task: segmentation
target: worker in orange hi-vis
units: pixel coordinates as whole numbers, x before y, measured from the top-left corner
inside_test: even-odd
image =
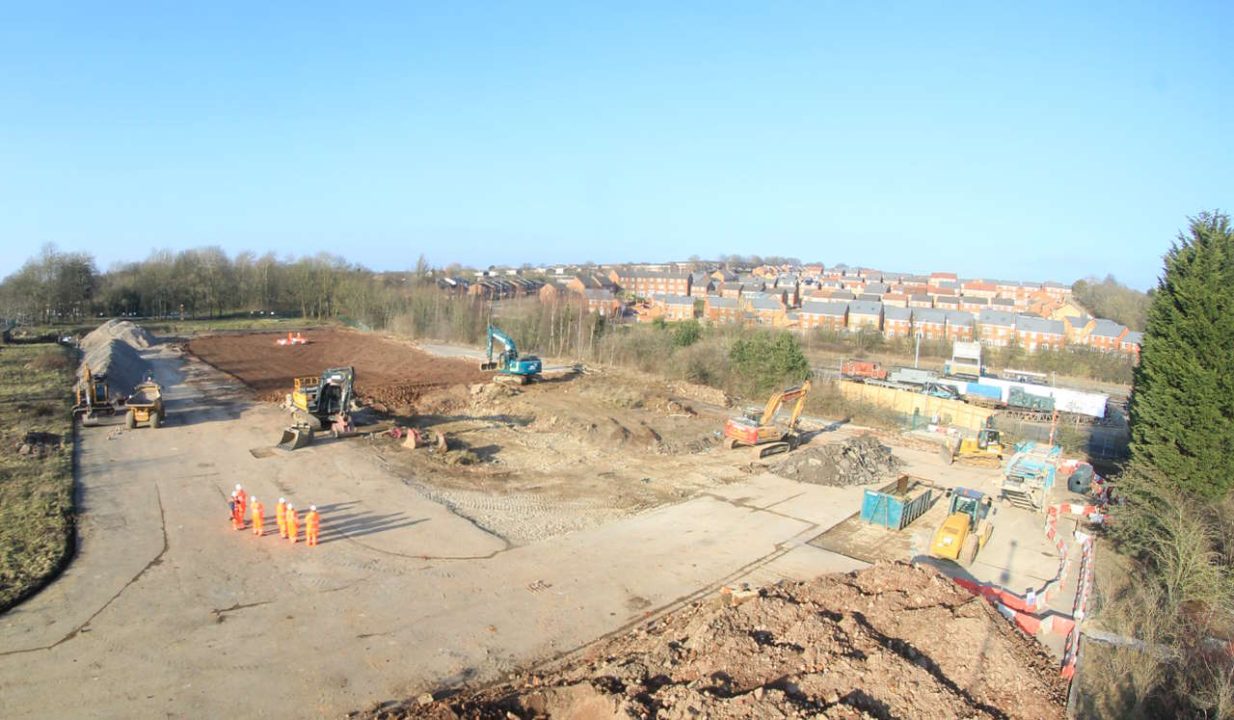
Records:
[[[293,504],[287,503],[285,511],[285,519],[289,541],[294,545],[298,539],[298,528],[299,522],[297,514]]]
[[[237,495],[234,491],[231,500],[231,516],[233,529],[241,531],[244,527],[244,511]]]
[[[248,496],[240,484],[236,484],[235,489],[235,493],[240,511],[240,515],[242,518],[246,515],[248,500]]]
[[[280,538],[285,538],[287,537],[285,516],[286,506],[285,498],[280,497],[276,505],[276,521],[278,528]]]
[[[316,546],[318,543],[318,538],[320,526],[320,517],[315,505],[310,505],[309,511],[305,517],[305,529],[306,541],[309,546]]]
[[[252,497],[250,505],[251,507],[251,515],[253,530],[253,534],[260,537],[264,534],[264,506],[256,497]]]

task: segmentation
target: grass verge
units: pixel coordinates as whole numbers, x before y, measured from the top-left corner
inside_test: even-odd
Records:
[[[71,394],[75,362],[67,349],[52,343],[0,346],[0,425],[0,613],[34,593],[59,572],[70,555],[74,538],[72,405]],[[31,451],[26,454],[19,452],[24,445]],[[43,434],[28,438],[28,433]]]

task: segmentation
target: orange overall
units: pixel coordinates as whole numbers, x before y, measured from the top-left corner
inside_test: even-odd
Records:
[[[296,510],[292,507],[288,507],[285,511],[285,520],[288,534],[288,538],[293,545],[298,541],[298,518]]]
[[[233,497],[232,502],[232,521],[233,529],[238,530],[244,529],[245,522],[244,517],[244,508],[237,497]]]
[[[248,494],[242,489],[238,489],[236,492],[236,500],[240,510],[241,517],[244,517],[246,513],[247,507]]]
[[[264,506],[261,502],[257,501],[251,505],[251,514],[252,518],[253,534],[259,537],[263,535],[264,529]]]
[[[314,510],[310,510],[305,517],[305,533],[308,546],[316,546],[318,543],[318,537],[320,526],[320,520],[319,513]]]
[[[285,512],[286,514],[286,503],[280,499],[276,506],[276,520],[280,538],[287,538]]]

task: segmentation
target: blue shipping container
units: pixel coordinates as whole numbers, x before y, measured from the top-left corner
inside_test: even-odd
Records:
[[[978,383],[969,383],[967,389],[967,394],[985,397],[996,400],[1001,400],[1002,396],[1001,389],[997,387]]]
[[[894,495],[895,483],[878,491],[865,489],[860,516],[863,521],[896,530],[901,530],[923,514],[929,509],[932,499],[932,490],[928,488],[910,492],[904,495]]]

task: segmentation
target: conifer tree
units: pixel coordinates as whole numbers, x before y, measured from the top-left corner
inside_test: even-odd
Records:
[[[1165,257],[1165,267],[1150,308],[1130,406],[1132,464],[1150,470],[1188,492],[1211,498],[1222,498],[1234,483],[1234,231],[1226,214],[1203,213],[1191,220],[1187,233],[1182,233]]]

